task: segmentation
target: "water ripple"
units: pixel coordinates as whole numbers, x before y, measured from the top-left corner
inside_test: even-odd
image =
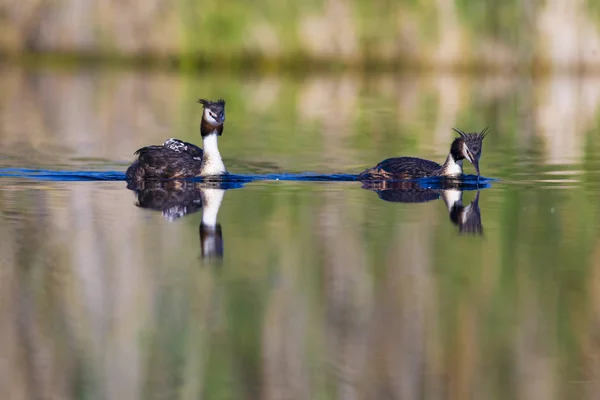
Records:
[[[0,178],[5,177],[33,179],[43,181],[125,181],[125,173],[117,171],[77,171],[34,169],[12,168],[0,169]],[[346,182],[357,181],[357,175],[353,174],[329,174],[307,173],[279,173],[279,174],[245,175],[230,174],[216,179],[212,178],[193,178],[192,180],[197,182],[208,181],[233,182],[246,183],[254,181],[313,181],[336,182]],[[494,180],[489,178],[481,177],[479,179],[474,175],[464,175],[460,181],[462,185],[475,185],[484,187]],[[440,182],[440,178],[425,178],[417,181],[424,187],[437,187]]]

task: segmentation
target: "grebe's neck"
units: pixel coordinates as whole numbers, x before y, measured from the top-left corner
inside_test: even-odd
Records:
[[[218,148],[218,132],[215,128],[213,132],[203,137],[203,152],[204,150],[200,175],[202,176],[227,174],[227,172]]]
[[[463,171],[462,165],[463,161],[462,159],[457,161],[451,153],[449,153],[446,160],[441,169],[440,175],[453,177],[462,175]]]

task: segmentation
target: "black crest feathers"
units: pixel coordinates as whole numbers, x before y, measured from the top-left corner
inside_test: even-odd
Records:
[[[205,99],[198,99],[197,102],[201,104],[206,108],[216,107],[219,108],[224,108],[225,106],[225,100],[223,99],[219,99],[215,101],[213,101]]]
[[[489,132],[489,127],[485,127],[481,132],[477,133],[466,133],[461,130],[456,128],[452,128],[453,130],[459,134],[462,138],[467,139],[482,141]]]

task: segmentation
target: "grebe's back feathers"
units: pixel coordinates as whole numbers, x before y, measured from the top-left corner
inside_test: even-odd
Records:
[[[397,157],[384,160],[372,168],[365,171],[358,175],[358,180],[375,180],[379,179],[383,180],[394,179],[413,179],[431,176],[442,167],[440,164],[429,160],[412,157]]]
[[[201,161],[203,156],[203,149],[191,143],[180,140],[174,138],[170,138],[164,142],[163,147],[170,149],[179,153],[186,153],[190,155],[199,161]]]
[[[136,161],[129,167],[126,173],[127,179],[137,180],[149,178],[158,179],[168,179],[184,177],[195,176],[199,174],[201,167],[201,161],[194,157],[192,152],[178,152],[163,146],[153,145],[138,149],[135,153],[138,157]]]

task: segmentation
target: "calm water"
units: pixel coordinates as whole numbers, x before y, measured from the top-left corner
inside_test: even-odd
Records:
[[[8,398],[154,399],[463,399],[533,399],[598,398],[600,384],[600,78],[559,77],[535,80],[524,77],[348,75],[298,77],[205,75],[185,76],[163,72],[26,70],[6,67],[0,70],[0,168],[28,168],[67,171],[124,171],[136,148],[174,136],[199,143],[197,97],[226,97],[228,119],[220,147],[229,170],[239,174],[324,173],[354,174],[392,155],[416,155],[443,161],[453,136],[452,126],[471,132],[489,126],[480,167],[484,176],[498,179],[481,191],[378,191],[362,189],[360,182],[256,181],[227,188],[198,183],[129,191],[123,181],[57,181],[5,176],[0,179],[0,389]],[[204,229],[202,221],[217,216],[219,229]]]

